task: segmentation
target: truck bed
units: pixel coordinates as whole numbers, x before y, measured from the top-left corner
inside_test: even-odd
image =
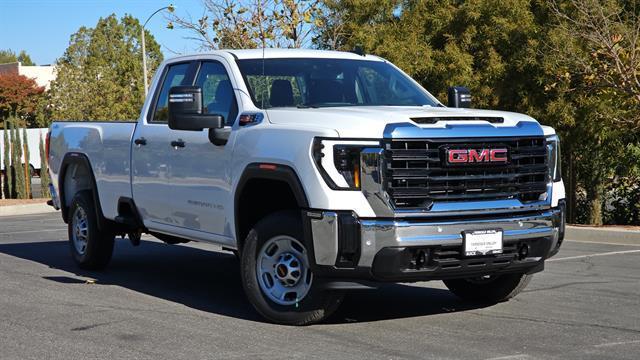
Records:
[[[88,159],[94,175],[99,195],[100,203],[104,216],[109,219],[114,219],[117,214],[117,205],[119,197],[131,197],[131,139],[136,126],[136,122],[55,122],[51,125],[50,148],[50,154],[49,158],[53,184],[57,189],[62,162],[65,156],[78,156],[85,155]],[[65,203],[70,203],[70,199],[65,199]]]

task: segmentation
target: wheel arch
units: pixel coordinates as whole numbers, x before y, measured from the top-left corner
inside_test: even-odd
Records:
[[[69,219],[69,209],[73,198],[79,191],[90,190],[94,201],[96,218],[98,219],[98,227],[100,230],[108,228],[108,220],[104,217],[100,203],[98,189],[92,167],[89,159],[85,154],[76,152],[68,152],[64,157],[61,163],[60,171],[58,177],[59,198],[60,198],[62,218],[67,224]],[[86,176],[78,179],[75,175]]]
[[[291,209],[303,209],[309,207],[308,199],[301,182],[294,169],[286,165],[276,164],[252,163],[245,168],[236,187],[234,198],[234,211],[235,235],[237,247],[240,252],[246,236],[255,223],[268,214],[277,211]],[[268,203],[264,203],[259,206],[248,206],[250,201],[255,194],[259,194],[261,200],[267,199]],[[259,192],[262,186],[268,187],[269,191],[261,194]],[[275,201],[280,196],[280,201]]]

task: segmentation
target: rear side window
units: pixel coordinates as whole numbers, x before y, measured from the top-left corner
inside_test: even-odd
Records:
[[[182,83],[186,80],[186,74],[189,67],[189,63],[182,63],[180,64],[170,65],[167,70],[162,85],[161,89],[156,102],[154,111],[153,122],[159,122],[166,123],[168,120],[168,96],[170,88],[174,86],[187,85]]]
[[[237,115],[238,109],[232,85],[224,66],[217,62],[210,61],[203,62],[194,85],[202,87],[202,100],[203,106],[209,114],[218,114],[224,117],[226,125],[232,125]]]

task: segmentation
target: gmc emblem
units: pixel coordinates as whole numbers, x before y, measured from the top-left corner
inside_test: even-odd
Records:
[[[487,163],[497,163],[504,164],[508,162],[508,150],[505,148],[495,148],[493,149],[447,149],[446,153],[448,164],[464,164]]]

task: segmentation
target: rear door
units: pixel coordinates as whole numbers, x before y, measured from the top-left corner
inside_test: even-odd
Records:
[[[169,179],[172,169],[174,150],[170,144],[173,139],[173,135],[168,127],[168,96],[169,90],[172,86],[191,85],[196,64],[192,62],[182,62],[168,65],[164,70],[160,81],[153,95],[153,100],[146,118],[142,119],[134,131],[132,150],[132,189],[134,200],[146,226],[151,229],[163,229],[168,225],[175,226],[181,221],[175,217],[173,209],[175,201]]]

